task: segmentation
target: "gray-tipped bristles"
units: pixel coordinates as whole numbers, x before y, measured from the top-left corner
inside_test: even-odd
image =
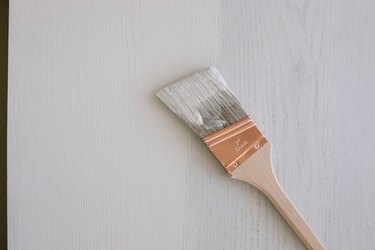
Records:
[[[156,95],[192,129],[201,139],[247,117],[247,113],[242,109],[239,103],[227,86],[224,80],[216,68],[211,67],[174,83],[160,90]]]

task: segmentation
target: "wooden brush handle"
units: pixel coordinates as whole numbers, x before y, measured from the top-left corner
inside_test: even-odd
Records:
[[[271,145],[268,143],[263,146],[243,164],[238,167],[237,169],[232,172],[232,177],[249,183],[255,186],[267,196],[291,227],[308,249],[320,250],[321,249],[326,249],[293,204],[288,198],[276,178],[272,167],[271,158]]]

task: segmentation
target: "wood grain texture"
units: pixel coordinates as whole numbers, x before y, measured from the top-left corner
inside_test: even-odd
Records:
[[[313,230],[309,225],[282,188],[275,175],[272,164],[271,146],[270,142],[263,145],[242,164],[239,164],[237,168],[231,173],[231,177],[248,183],[260,190],[274,205],[286,221],[306,247],[308,249],[321,250],[325,250],[325,247]]]
[[[375,5],[371,0],[285,1],[187,1],[11,0],[10,5],[8,142],[8,228],[9,249],[302,249],[305,248],[264,195],[248,185],[231,179],[195,135],[164,107],[154,94],[161,87],[206,66],[216,65],[233,91],[273,144],[273,163],[277,177],[289,196],[328,249],[372,249],[375,244],[375,167],[374,99],[375,87]]]

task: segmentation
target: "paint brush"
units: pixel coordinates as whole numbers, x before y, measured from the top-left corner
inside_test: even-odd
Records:
[[[282,189],[274,173],[271,160],[271,145],[253,120],[243,109],[238,101],[229,89],[221,75],[215,68],[211,67],[174,83],[160,90],[157,95],[163,102],[187,124],[203,141],[232,178],[244,181],[256,187],[268,197],[308,249],[326,249]]]

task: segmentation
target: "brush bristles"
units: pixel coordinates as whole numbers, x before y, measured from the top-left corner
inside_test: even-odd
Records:
[[[203,138],[247,117],[247,113],[242,109],[239,103],[227,86],[223,78],[215,68],[211,68],[194,74],[188,77],[174,83],[160,90],[156,95],[175,113],[201,138]]]

